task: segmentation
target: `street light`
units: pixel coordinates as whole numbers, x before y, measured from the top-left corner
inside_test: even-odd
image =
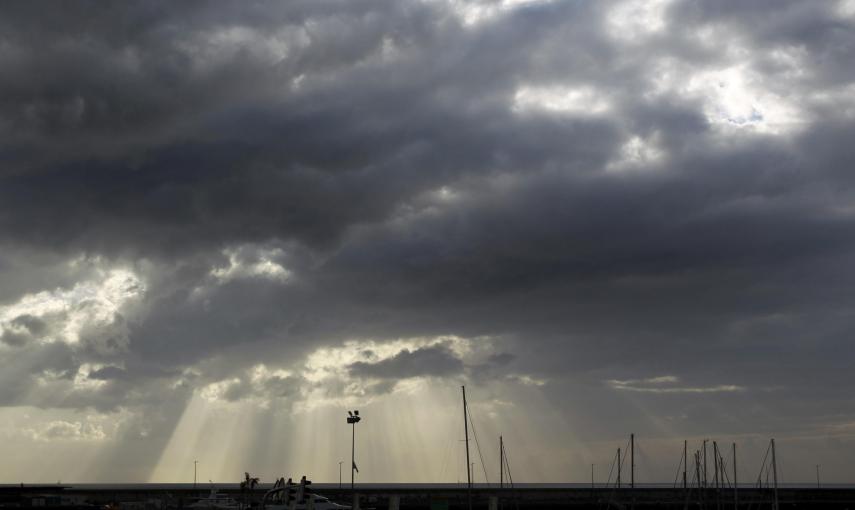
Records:
[[[355,463],[355,425],[361,420],[358,409],[353,411],[348,411],[347,423],[352,425],[352,457],[351,480],[351,490],[354,491],[355,486],[354,482],[355,476],[354,472],[358,472],[358,469]]]

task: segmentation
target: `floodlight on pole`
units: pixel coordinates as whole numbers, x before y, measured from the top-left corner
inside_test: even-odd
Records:
[[[347,423],[352,425],[352,454],[351,477],[351,490],[353,491],[355,488],[355,472],[358,471],[355,462],[355,426],[361,419],[358,410],[348,411]]]

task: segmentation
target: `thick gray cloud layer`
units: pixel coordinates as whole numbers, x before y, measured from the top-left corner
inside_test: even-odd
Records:
[[[680,416],[674,434],[749,433],[816,434],[854,419],[847,406],[855,389],[852,306],[855,224],[852,167],[855,156],[855,5],[850,1],[730,1],[676,0],[668,2],[364,2],[60,4],[5,3],[0,13],[0,303],[0,406],[140,411],[169,396],[169,410],[136,427],[162,447],[193,389],[228,380],[219,396],[226,401],[295,398],[319,383],[304,374],[247,375],[259,363],[291,370],[318,349],[350,340],[441,337],[490,338],[492,351],[472,361],[443,343],[411,345],[383,358],[350,359],[341,369],[354,379],[404,380],[419,377],[453,377],[534,384],[585,439],[615,438],[630,428],[654,433],[643,412],[613,416],[614,405],[632,392],[657,416]],[[88,429],[63,424],[44,428],[45,437],[79,436]],[[381,395],[395,387],[387,382],[364,391]],[[343,380],[328,393],[354,391]]]
[[[463,364],[459,358],[455,356],[453,352],[446,347],[439,345],[411,351],[405,349],[387,359],[374,363],[359,361],[348,366],[349,371],[355,375],[373,377],[384,379],[398,379],[428,375],[439,376],[456,374],[462,372]]]

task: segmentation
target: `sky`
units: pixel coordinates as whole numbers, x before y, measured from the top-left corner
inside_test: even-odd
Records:
[[[498,479],[498,436],[504,438],[516,482],[587,482],[592,463],[597,481],[605,482],[615,450],[635,434],[638,482],[673,482],[686,439],[691,453],[708,437],[727,453],[735,441],[743,480],[756,479],[770,438],[776,439],[783,482],[813,481],[817,464],[826,482],[855,482],[855,173],[855,0],[415,0],[286,2],[2,2],[0,14],[0,482],[191,482],[196,459],[199,481],[238,482],[246,470],[268,482],[282,475],[337,482],[339,461],[347,474],[352,432],[345,413],[356,408],[364,418],[355,430],[358,482],[455,482],[465,478],[461,385],[469,398],[477,483]]]

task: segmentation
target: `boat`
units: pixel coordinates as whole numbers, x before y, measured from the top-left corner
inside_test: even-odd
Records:
[[[188,508],[218,510],[242,510],[244,507],[237,501],[225,494],[219,494],[216,488],[212,488],[207,498],[203,498],[189,505]]]
[[[277,480],[274,485],[262,498],[261,505],[261,510],[350,510],[350,506],[340,504],[332,501],[328,498],[310,491],[307,486],[312,483],[303,476],[299,484],[293,484],[290,478],[286,482],[284,477]]]

